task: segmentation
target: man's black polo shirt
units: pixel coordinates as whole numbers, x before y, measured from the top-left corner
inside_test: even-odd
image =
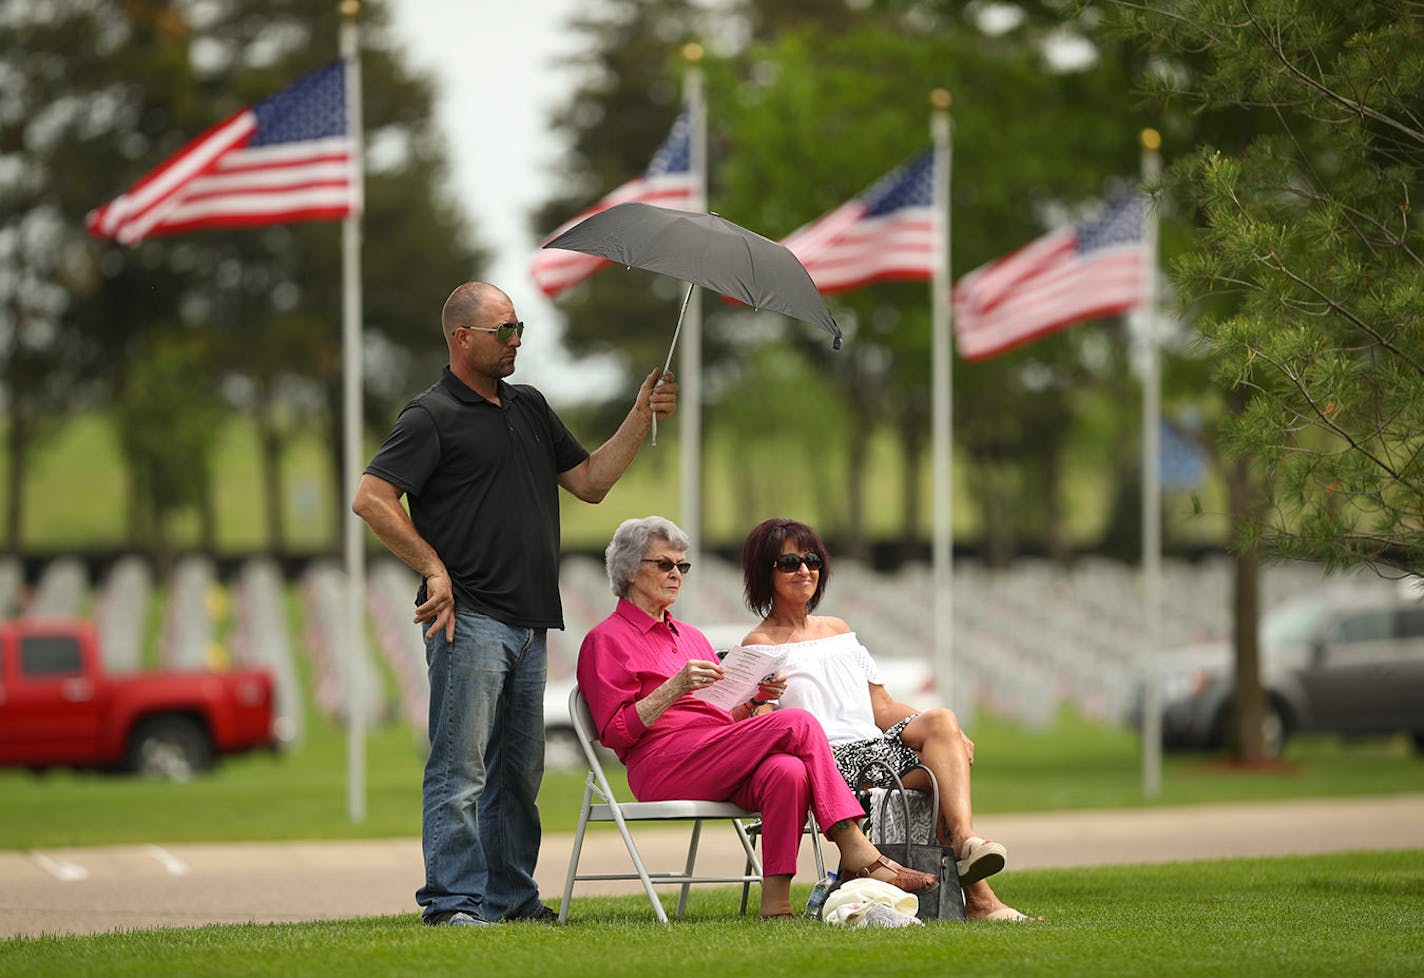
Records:
[[[588,452],[572,436],[538,390],[529,385],[498,384],[499,407],[486,400],[455,377],[447,365],[439,382],[409,401],[365,472],[388,481],[406,494],[416,531],[435,549],[451,575],[457,609],[486,614],[508,624],[527,628],[563,628],[558,585],[560,530],[557,476],[588,458]]]

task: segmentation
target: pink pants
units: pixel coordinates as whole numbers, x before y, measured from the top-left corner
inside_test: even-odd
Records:
[[[823,831],[842,820],[862,818],[863,810],[838,771],[822,727],[812,714],[798,709],[786,709],[722,726],[695,724],[665,733],[653,726],[659,737],[629,765],[630,788],[641,802],[677,799],[727,801],[762,814],[763,871],[765,875],[795,875],[798,848],[809,810],[813,811]]]

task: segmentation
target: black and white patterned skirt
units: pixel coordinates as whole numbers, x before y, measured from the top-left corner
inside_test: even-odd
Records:
[[[898,775],[902,775],[920,762],[919,755],[901,740],[901,734],[906,725],[917,717],[918,713],[903,719],[884,732],[881,737],[847,743],[832,749],[839,772],[854,791],[864,786],[857,781],[866,765],[876,761],[889,766]],[[882,766],[876,765],[865,784],[875,787],[890,787],[895,783]]]

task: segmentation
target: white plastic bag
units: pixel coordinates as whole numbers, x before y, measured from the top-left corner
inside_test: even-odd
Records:
[[[916,918],[919,903],[916,897],[888,883],[871,878],[847,881],[828,896],[822,910],[822,919],[827,925],[852,927],[869,926],[912,926],[921,922]],[[893,913],[893,917],[881,912],[869,913],[871,906],[885,907]]]

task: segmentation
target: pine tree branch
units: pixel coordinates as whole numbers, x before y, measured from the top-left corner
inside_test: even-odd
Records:
[[[1263,263],[1284,275],[1300,287],[1313,294],[1333,312],[1367,336],[1377,345],[1402,361],[1416,374],[1424,377],[1424,369],[1415,360],[1346,307],[1314,284],[1296,273],[1274,254],[1262,256]]]
[[[1343,440],[1391,478],[1411,491],[1419,493],[1422,488],[1407,480],[1356,438],[1347,430],[1331,420],[1329,416],[1317,402],[1298,375],[1284,364],[1248,344],[1247,349],[1254,355],[1269,364],[1290,381],[1318,418],[1322,426]]]
[[[1370,119],[1404,134],[1417,143],[1424,145],[1424,130],[1409,126],[1356,100],[1335,91],[1326,84],[1311,77],[1294,65],[1286,55],[1282,44],[1275,40],[1251,11],[1248,0],[1241,0],[1241,8],[1287,73],[1318,95],[1345,108],[1355,115]]]

